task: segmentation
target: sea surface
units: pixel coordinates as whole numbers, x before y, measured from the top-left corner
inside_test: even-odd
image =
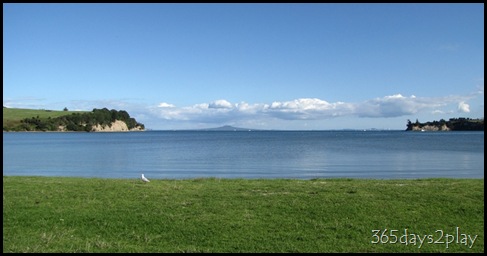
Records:
[[[3,176],[61,176],[115,178],[139,178],[143,172],[148,179],[178,179],[212,177],[223,178],[294,178],[298,179],[333,178],[404,179],[441,177],[450,178],[484,178],[484,132],[416,132],[394,131],[251,131],[247,132],[215,131],[147,131],[141,132],[88,133],[66,132],[3,132]]]

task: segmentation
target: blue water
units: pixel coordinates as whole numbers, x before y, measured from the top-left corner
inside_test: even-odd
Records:
[[[445,177],[458,178],[484,178],[484,132],[420,132],[386,131],[265,131],[239,132],[175,131],[147,131],[143,132],[100,133],[3,133],[3,174],[9,176],[62,176],[120,178],[139,178],[142,172],[150,179],[175,179],[209,177],[234,178],[296,178],[300,179],[323,178],[361,178],[384,179]]]

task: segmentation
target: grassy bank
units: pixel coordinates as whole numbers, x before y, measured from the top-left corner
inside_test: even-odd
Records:
[[[54,118],[75,113],[83,113],[87,111],[65,111],[45,110],[31,109],[9,108],[3,108],[3,127],[14,127],[20,124],[22,119],[36,117],[38,116],[41,119]]]
[[[280,179],[219,179],[153,180],[147,184],[135,179],[105,179],[3,176],[3,252],[10,252],[484,252],[484,179],[371,180],[351,179],[324,179],[302,180]]]

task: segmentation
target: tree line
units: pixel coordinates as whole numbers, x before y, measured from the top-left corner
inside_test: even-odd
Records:
[[[452,131],[484,131],[484,119],[458,118],[451,118],[447,121],[443,119],[436,121],[432,121],[420,123],[417,118],[415,123],[413,123],[409,120],[407,120],[407,127],[406,131],[410,131],[413,130],[413,127],[421,128],[426,126],[430,126],[441,127],[445,125]]]
[[[143,124],[139,123],[126,112],[123,110],[118,111],[113,109],[109,111],[107,108],[99,109],[94,108],[92,112],[74,113],[67,115],[54,118],[49,117],[45,118],[34,117],[22,119],[20,125],[10,130],[16,131],[59,131],[63,126],[65,131],[84,131],[89,132],[93,131],[93,126],[99,125],[104,126],[110,126],[114,121],[119,120],[125,122],[129,130],[138,127],[145,129]]]

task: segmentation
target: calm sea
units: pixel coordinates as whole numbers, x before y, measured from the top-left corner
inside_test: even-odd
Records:
[[[209,177],[234,178],[296,178],[300,179],[323,178],[361,178],[384,179],[441,177],[464,178],[484,178],[484,132],[415,132],[393,131],[280,131],[226,132],[202,131],[147,131],[143,132],[100,133],[41,133],[3,133],[3,174],[7,176],[64,176],[118,178],[139,178],[142,172],[150,179],[175,179]]]

